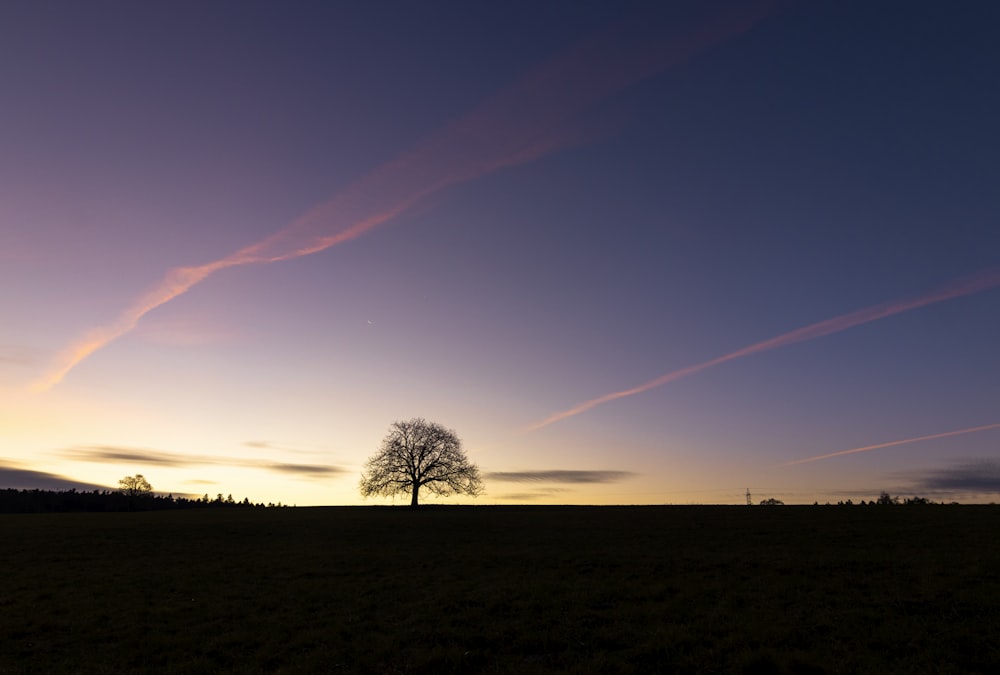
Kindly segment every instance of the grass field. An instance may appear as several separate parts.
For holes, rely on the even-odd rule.
[[[1000,507],[956,506],[846,507],[540,507],[320,508],[0,516],[0,673],[234,672],[513,673],[533,672],[992,673],[1000,662]]]

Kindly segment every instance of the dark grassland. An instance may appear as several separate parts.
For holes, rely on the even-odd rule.
[[[513,673],[534,672],[965,673],[996,672],[1000,653],[1000,507],[955,506],[787,507],[530,507],[322,508],[0,516],[0,673],[238,672]]]

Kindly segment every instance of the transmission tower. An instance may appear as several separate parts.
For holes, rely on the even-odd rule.
[[[749,488],[747,488],[746,495],[746,503],[748,506],[752,505],[752,500],[751,493]]]

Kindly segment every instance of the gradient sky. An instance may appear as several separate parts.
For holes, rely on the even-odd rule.
[[[0,487],[114,486],[122,476],[143,473],[160,493],[225,495],[301,505],[362,503],[357,486],[361,467],[395,420],[424,417],[454,429],[485,475],[487,492],[474,503],[741,503],[746,491],[796,504],[876,497],[882,491],[949,501],[995,501],[1000,493],[1000,60],[1000,6],[989,2],[511,2],[63,2],[7,0],[0,10]]]

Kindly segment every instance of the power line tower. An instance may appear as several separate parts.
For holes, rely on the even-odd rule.
[[[749,488],[747,488],[746,495],[746,504],[749,506],[753,505],[752,504],[752,500],[751,493]]]

